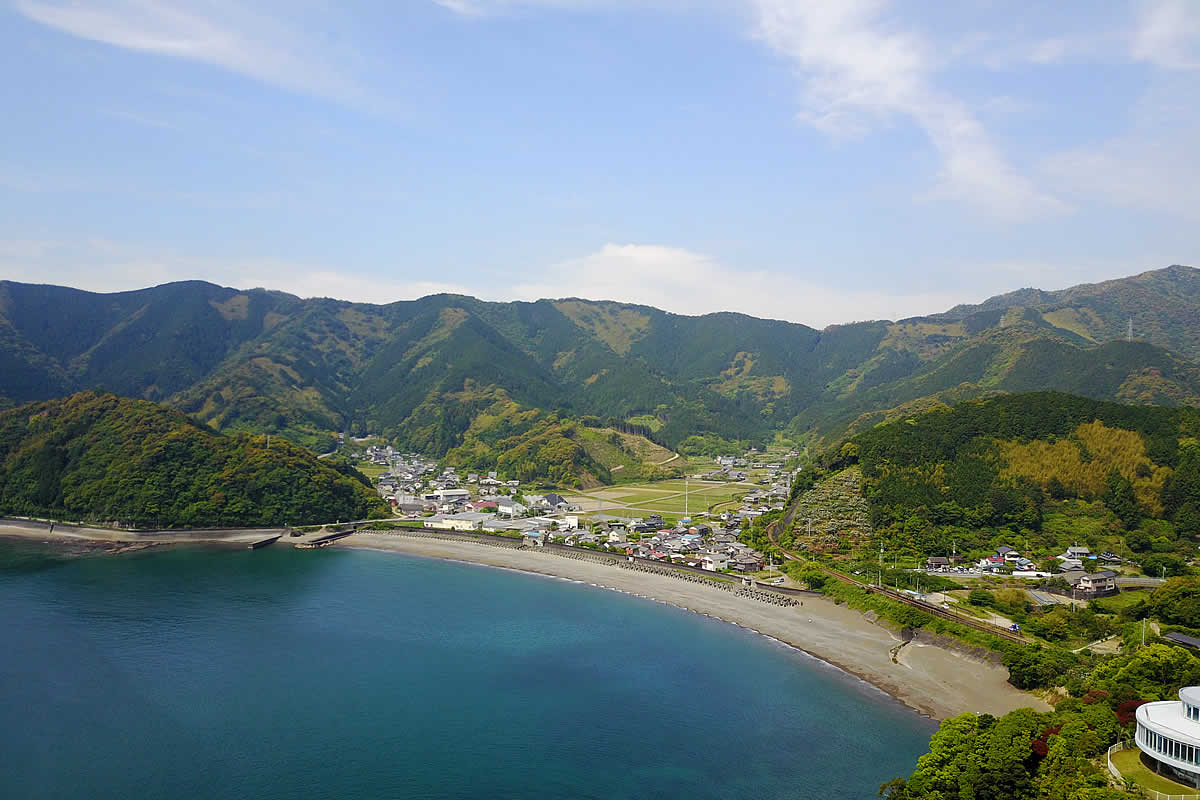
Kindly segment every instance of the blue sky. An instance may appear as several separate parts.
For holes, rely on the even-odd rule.
[[[574,296],[641,302],[684,313],[732,310],[816,325],[929,313],[1023,286],[1058,288],[1200,259],[1200,3],[1195,0],[1029,3],[856,0],[362,0],[0,0],[0,277],[110,291],[191,278],[377,303],[451,290],[497,300]]]

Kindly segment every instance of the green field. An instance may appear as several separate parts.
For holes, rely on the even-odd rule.
[[[381,465],[363,462],[355,466],[357,470],[370,479],[374,480],[384,473],[389,471],[389,467],[385,465]]]
[[[642,483],[601,489],[575,496],[582,500],[599,501],[600,508],[595,510],[621,512],[625,511],[679,515],[685,511],[684,480]],[[700,513],[715,504],[728,502],[750,491],[749,487],[725,483],[704,483],[693,481],[688,484],[686,506],[689,513]]]

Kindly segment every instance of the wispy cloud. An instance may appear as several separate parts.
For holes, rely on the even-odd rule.
[[[259,287],[284,291],[303,297],[327,297],[362,302],[385,303],[439,293],[464,294],[497,301],[574,297],[645,304],[684,314],[732,311],[820,326],[866,319],[894,318],[942,311],[960,302],[977,302],[983,298],[971,293],[893,293],[882,290],[856,290],[818,285],[788,274],[738,268],[684,248],[644,244],[608,244],[593,253],[528,271],[529,279],[516,284],[466,286],[449,281],[376,278],[325,265],[264,258],[223,258],[188,255],[166,248],[91,238],[74,240],[0,240],[0,275],[19,282],[52,283],[101,292],[132,290],[172,281],[199,279],[237,288]]]
[[[1131,45],[1131,54],[1136,59],[1146,61],[1161,67],[1174,70],[1200,70],[1200,4],[1193,0],[1139,0],[1136,4],[1138,15],[1138,24]]]
[[[634,302],[685,314],[737,311],[755,316],[799,322],[814,326],[933,313],[970,299],[965,293],[894,293],[881,290],[857,290],[819,285],[793,275],[762,270],[748,270],[724,264],[711,257],[682,248],[657,245],[609,243],[596,252],[551,266],[535,279],[512,286],[510,296],[496,299],[526,299],[576,297]]]
[[[1066,210],[1065,204],[1042,191],[1008,162],[964,102],[936,88],[932,73],[937,62],[930,44],[920,35],[889,22],[885,0],[842,0],[834,4],[817,0],[748,0],[755,14],[757,36],[773,50],[792,62],[802,86],[800,119],[835,137],[859,137],[899,117],[909,120],[923,130],[942,158],[936,193],[1004,219],[1023,219]]]
[[[1094,202],[1098,200],[1113,206],[1200,221],[1200,164],[1195,155],[1196,143],[1200,138],[1200,90],[1190,76],[1180,75],[1173,79],[1163,80],[1147,93],[1132,111],[1132,123],[1128,131],[1092,146],[1073,149],[1047,158],[1043,166],[1045,173],[1062,186],[1063,190]]]
[[[67,240],[0,239],[0,275],[9,280],[32,283],[51,283],[100,292],[133,290],[173,281],[199,279],[236,288],[266,288],[289,292],[304,297],[328,297],[361,302],[384,303],[444,292],[471,294],[469,289],[452,283],[426,280],[409,281],[373,278],[322,265],[267,258],[224,258],[189,255],[168,248],[142,245],[93,237]]]
[[[218,0],[79,0],[16,0],[15,9],[27,18],[70,35],[126,49],[209,64],[286,89],[356,105],[368,105],[372,98],[354,73],[355,53],[333,47],[328,39],[312,37],[304,27],[290,22],[309,9],[306,3],[254,5]],[[339,20],[327,17],[308,29],[336,30]]]

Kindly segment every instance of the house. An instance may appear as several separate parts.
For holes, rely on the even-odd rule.
[[[628,541],[627,531],[621,527],[613,527],[609,529],[607,536],[607,541],[610,543],[623,543]]]
[[[513,517],[523,515],[528,509],[526,506],[509,497],[498,497],[496,500],[497,513]]]
[[[1083,567],[1082,560],[1076,559],[1060,558],[1061,560],[1058,567],[1061,572],[1065,572],[1082,571]]]
[[[1104,570],[1096,573],[1082,575],[1076,587],[1085,592],[1093,594],[1099,594],[1115,592],[1117,588],[1116,583],[1116,573],[1110,570]]]
[[[1022,558],[1019,552],[1013,548],[1006,545],[1003,545],[996,550],[994,555],[998,557],[1005,563],[1011,563],[1019,561]]]
[[[545,495],[544,499],[550,509],[555,510],[565,510],[569,504],[567,502],[561,495],[552,492]]]
[[[424,512],[425,507],[422,503],[400,502],[393,505],[394,513],[406,516],[417,516]]]
[[[720,571],[728,568],[729,562],[728,556],[725,553],[711,552],[704,555],[701,560],[701,565],[704,570],[711,571]]]
[[[732,557],[729,562],[729,567],[737,571],[744,572],[760,571],[763,567],[761,556],[755,554],[751,554],[752,551],[742,551],[737,555]]]
[[[950,563],[948,557],[931,557],[926,559],[926,568],[929,570],[944,570],[948,568]]]
[[[1092,557],[1089,548],[1085,546],[1069,546],[1064,554],[1057,557],[1061,560],[1072,559],[1080,560],[1087,559]]]
[[[498,505],[495,501],[487,500],[480,500],[474,502],[468,503],[467,506],[470,510],[480,512],[490,510],[494,512],[498,509]]]

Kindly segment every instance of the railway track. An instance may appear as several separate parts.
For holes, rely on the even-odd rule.
[[[862,582],[849,575],[814,562],[811,562],[828,575],[861,588],[915,608],[921,611],[980,631],[1019,644],[1032,644],[1029,640],[1020,634],[969,618],[957,614],[935,605],[914,598],[888,588]],[[776,534],[780,523],[789,524],[795,513],[790,511],[780,520],[770,523],[767,527],[768,539],[786,558],[797,561],[807,560],[783,547],[777,541]]]

